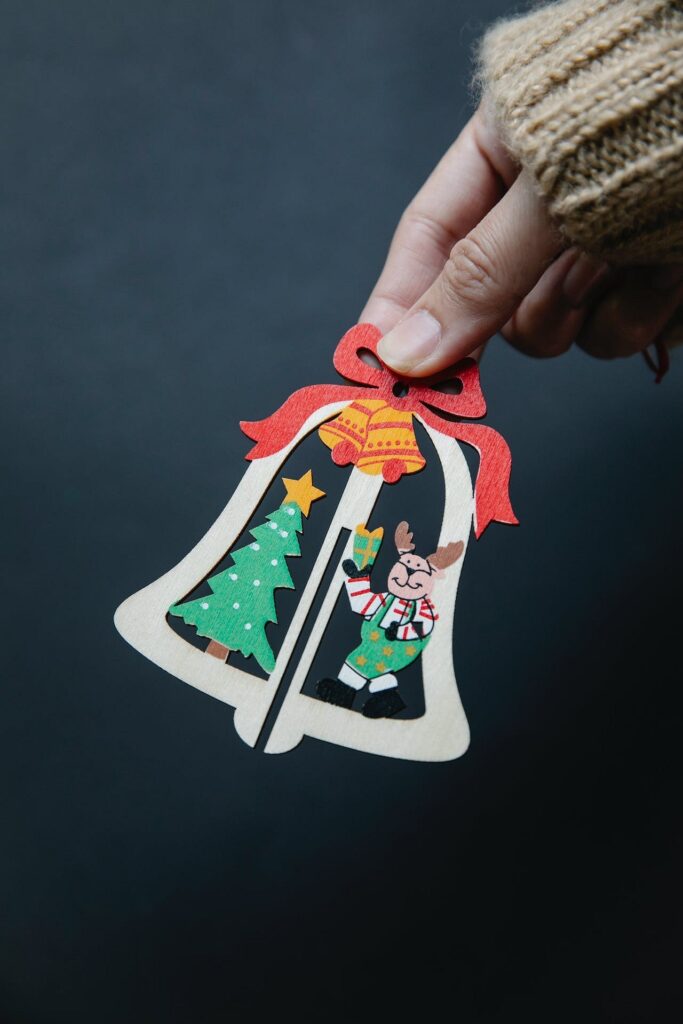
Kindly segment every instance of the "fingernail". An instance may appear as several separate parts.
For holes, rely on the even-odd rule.
[[[600,262],[585,254],[581,254],[569,270],[563,282],[563,293],[568,302],[575,307],[580,307],[587,301],[596,285],[602,280],[609,270],[608,264]]]
[[[408,372],[418,364],[434,353],[441,339],[441,325],[427,310],[420,310],[397,324],[378,344],[378,353],[381,359],[395,370]]]
[[[679,264],[656,267],[652,272],[650,280],[652,286],[657,290],[668,291],[676,287],[683,282],[683,265]]]

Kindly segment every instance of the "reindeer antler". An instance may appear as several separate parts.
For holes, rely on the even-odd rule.
[[[445,546],[439,546],[435,552],[428,556],[427,560],[435,569],[444,569],[455,563],[461,556],[464,549],[464,545],[463,541],[449,543]]]
[[[408,522],[402,521],[397,526],[394,537],[396,547],[399,553],[406,552],[414,550],[415,546],[412,540],[414,534],[410,531]]]

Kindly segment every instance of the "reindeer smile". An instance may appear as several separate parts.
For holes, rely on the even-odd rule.
[[[422,585],[420,582],[410,583],[410,577],[415,573],[423,570],[413,569],[401,563],[407,574],[405,580],[402,582],[397,575],[391,576],[391,581],[396,583],[399,587],[403,588],[407,587],[407,588],[416,590],[421,589]]]
[[[398,581],[397,577],[392,577],[392,580],[398,584],[402,588],[407,588],[417,590],[421,589],[420,583],[412,584],[408,581],[402,584]]]

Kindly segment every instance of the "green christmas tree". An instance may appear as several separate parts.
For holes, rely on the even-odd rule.
[[[266,623],[277,621],[274,592],[278,588],[294,589],[286,558],[300,555],[298,535],[303,530],[302,515],[308,516],[311,503],[325,494],[313,485],[310,470],[298,480],[282,478],[288,494],[280,507],[266,517],[266,522],[250,530],[254,542],[230,552],[233,565],[207,580],[213,593],[169,608],[170,614],[180,617],[188,624],[196,627],[198,635],[209,638],[208,653],[225,661],[231,650],[238,650],[246,657],[253,655],[264,670],[270,674],[275,665],[275,657],[265,633]]]

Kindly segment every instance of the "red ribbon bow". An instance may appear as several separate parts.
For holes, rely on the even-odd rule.
[[[454,368],[427,384],[400,378],[383,364],[381,369],[368,366],[357,353],[366,348],[379,360],[376,349],[382,333],[373,324],[359,324],[350,329],[339,342],[334,355],[334,366],[341,375],[361,386],[335,385],[311,385],[298,390],[272,415],[260,421],[240,423],[242,431],[257,443],[245,457],[250,460],[266,457],[279,451],[289,443],[312,413],[322,406],[333,402],[372,398],[384,399],[395,409],[416,414],[429,426],[476,449],[481,460],[475,486],[474,533],[478,539],[491,521],[513,524],[518,523],[511,506],[508,489],[511,464],[510,450],[502,436],[490,427],[479,424],[468,424],[443,418],[435,410],[448,416],[478,418],[485,415],[486,405],[480,386],[478,364],[472,359],[464,360]],[[460,394],[445,394],[431,386],[439,381],[458,379],[462,386]],[[407,393],[399,398],[394,390]]]

